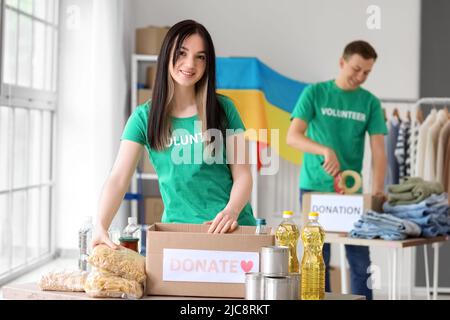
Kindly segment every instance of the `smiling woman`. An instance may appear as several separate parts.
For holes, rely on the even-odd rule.
[[[141,154],[145,148],[156,172],[164,206],[162,222],[171,223],[206,223],[210,225],[208,233],[224,233],[233,231],[239,225],[255,225],[256,223],[249,201],[252,187],[248,149],[244,143],[237,143],[244,138],[245,127],[232,100],[216,93],[216,60],[214,46],[210,35],[204,26],[193,20],[184,20],[170,28],[163,42],[158,59],[155,82],[151,100],[137,107],[130,117],[123,132],[121,144],[115,164],[107,181],[101,198],[98,223],[94,232],[93,245],[104,243],[114,247],[106,232],[119,206]],[[240,159],[248,159],[248,162],[239,162],[227,163],[226,159],[235,158]],[[187,162],[183,159],[193,159]]]

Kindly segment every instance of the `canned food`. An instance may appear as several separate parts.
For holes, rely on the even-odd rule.
[[[279,276],[287,276],[289,272],[289,248],[284,246],[267,246],[261,248],[261,266],[260,270],[264,275]]]
[[[292,280],[287,276],[264,276],[264,285],[265,289],[264,294],[266,300],[293,300],[298,299],[298,296],[294,298],[292,290]]]
[[[301,278],[300,273],[290,273],[288,277],[290,282],[291,294],[292,299],[295,300],[300,300],[300,290]]]
[[[262,274],[263,273],[256,272],[252,273],[247,273],[245,274],[246,278],[245,283],[245,299],[250,300],[263,300],[264,298],[264,278]]]

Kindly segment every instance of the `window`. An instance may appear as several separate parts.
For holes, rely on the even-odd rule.
[[[0,224],[0,285],[9,279],[32,268],[36,264],[53,255],[52,222],[52,211],[54,187],[53,174],[54,135],[57,90],[56,86],[58,31],[58,8],[59,0],[0,0]]]

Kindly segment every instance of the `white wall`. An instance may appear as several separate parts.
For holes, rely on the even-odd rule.
[[[379,59],[369,80],[365,86],[381,98],[418,98],[419,72],[420,0],[377,0],[282,0],[229,0],[225,1],[213,0],[197,0],[193,1],[173,0],[134,0],[136,8],[135,27],[143,27],[149,25],[172,25],[180,20],[189,18],[197,20],[206,26],[212,36],[218,56],[255,56],[282,74],[301,81],[310,82],[325,80],[335,77],[338,70],[338,59],[346,43],[356,39],[364,39],[373,44],[379,54]],[[365,24],[369,16],[366,12],[367,6],[377,4],[381,10],[381,30],[369,30]]]
[[[126,114],[128,82],[127,73],[131,52],[128,39],[132,33],[130,29],[130,8],[126,0],[64,0],[61,4],[60,59],[57,143],[56,198],[56,239],[57,249],[75,249],[78,244],[77,231],[85,216],[95,217],[101,190],[115,158],[118,148]]]

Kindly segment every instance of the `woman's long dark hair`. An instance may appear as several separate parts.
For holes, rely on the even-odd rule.
[[[211,36],[204,26],[192,20],[184,20],[176,24],[170,28],[164,40],[158,57],[157,68],[147,129],[148,136],[148,140],[150,147],[157,150],[164,150],[169,142],[171,131],[170,111],[168,106],[173,96],[173,83],[168,67],[170,62],[174,66],[179,56],[181,47],[185,39],[194,34],[198,34],[203,40],[205,46],[206,64],[205,72],[203,76],[196,84],[196,91],[206,88],[206,91],[199,100],[203,101],[204,106],[199,108],[199,112],[200,120],[204,121],[203,126],[204,129],[219,129],[226,138],[225,132],[227,120],[224,110],[220,107],[216,92],[216,75],[215,52]],[[170,61],[172,49],[174,47],[172,61]]]

